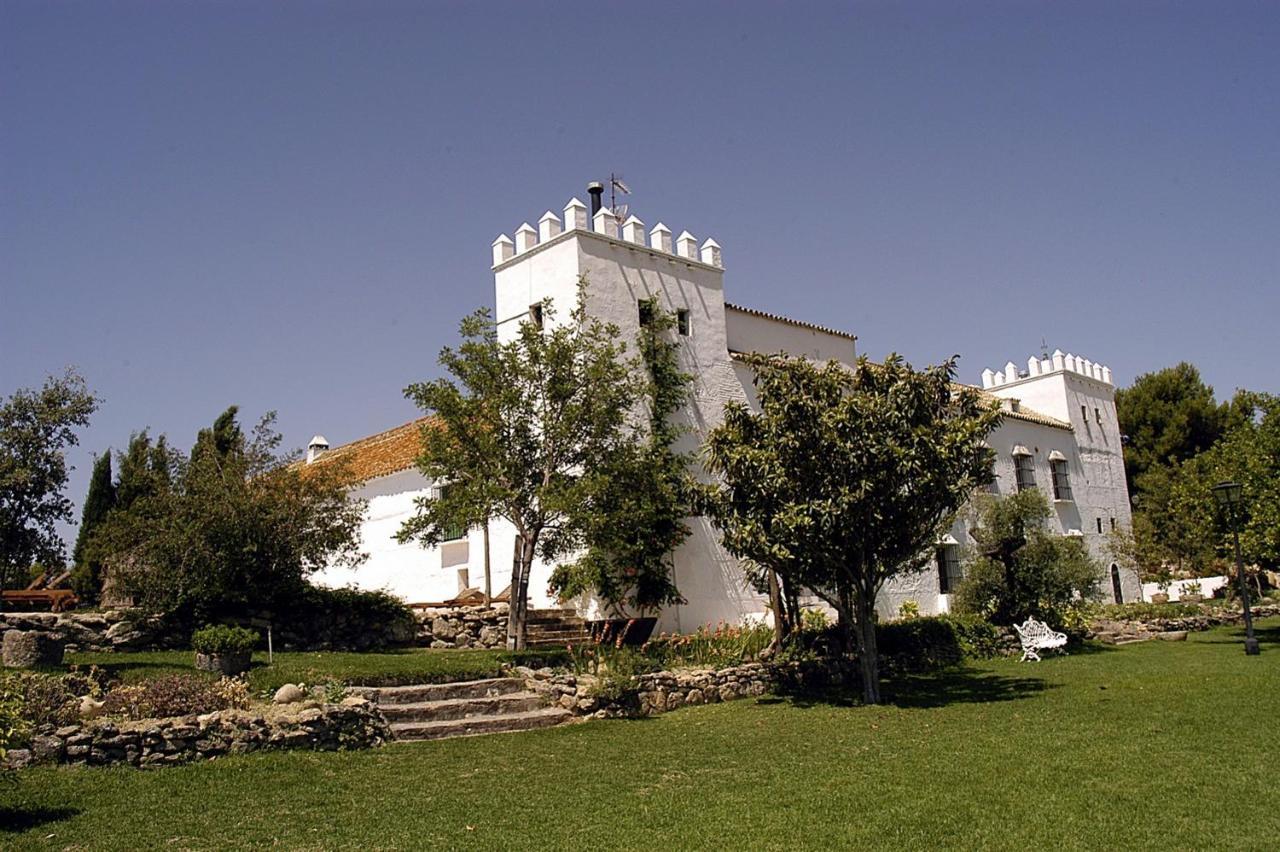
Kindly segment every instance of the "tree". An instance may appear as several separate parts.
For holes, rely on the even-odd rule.
[[[631,416],[644,389],[640,364],[625,355],[626,345],[618,341],[619,329],[587,317],[581,283],[578,305],[566,323],[556,325],[551,301],[542,303],[543,328],[522,321],[515,340],[500,342],[490,313],[483,308],[461,322],[462,346],[442,349],[439,362],[453,377],[413,384],[404,393],[434,419],[423,427],[418,467],[427,478],[443,485],[435,497],[418,499],[415,516],[404,523],[397,539],[438,545],[447,529],[473,525],[493,516],[506,518],[517,531],[512,573],[508,647],[524,648],[529,576],[535,556],[549,560],[574,551],[583,542],[583,519],[590,491],[589,476],[626,449],[636,436]]]
[[[233,436],[221,447],[201,436],[189,457],[167,448],[162,439],[151,445],[144,432],[134,438],[122,464],[118,504],[92,538],[90,553],[103,560],[114,581],[136,596],[140,605],[190,625],[255,611],[283,613],[306,591],[306,577],[328,564],[359,564],[358,536],[365,505],[349,497],[350,477],[342,462],[314,466],[296,465],[297,453],[281,454],[273,414],[267,414],[247,437],[232,420],[222,433]]]
[[[890,577],[920,569],[930,557],[933,545],[974,488],[991,480],[992,451],[982,442],[999,421],[999,411],[970,389],[953,384],[955,359],[918,372],[896,355],[877,365],[862,356],[852,368],[835,362],[819,365],[800,358],[752,355],[760,413],[739,402],[726,405],[724,423],[711,431],[705,450],[708,469],[721,480],[704,496],[709,513],[723,534],[725,547],[748,563],[774,570],[791,584],[815,592],[837,611],[845,651],[853,649],[855,633],[865,701],[876,704],[880,697],[874,610],[878,593]]]
[[[67,450],[78,443],[76,429],[85,427],[99,404],[80,376],[69,369],[63,376],[47,378],[40,390],[19,389],[0,405],[0,589],[4,589],[11,577],[24,574],[34,563],[61,564],[64,560],[64,546],[55,525],[72,520],[72,504],[63,492],[68,478]]]
[[[691,514],[688,469],[691,455],[674,451],[673,446],[685,430],[672,420],[672,416],[686,400],[691,377],[678,369],[678,346],[669,336],[677,320],[652,300],[642,303],[646,318],[640,329],[639,350],[646,369],[647,438],[626,444],[603,465],[587,474],[585,512],[581,513],[585,553],[576,561],[558,566],[551,575],[550,587],[561,599],[594,593],[615,616],[624,616],[630,608],[645,612],[683,601],[672,579],[672,554],[691,533],[684,520]]]
[[[1180,463],[1210,448],[1224,433],[1233,420],[1231,405],[1216,403],[1213,388],[1203,382],[1197,368],[1190,363],[1182,362],[1175,366],[1139,376],[1129,388],[1117,390],[1115,398],[1119,427],[1126,440],[1124,456],[1130,494],[1138,497],[1142,475],[1159,466]]]
[[[81,523],[73,553],[73,564],[72,585],[81,600],[96,600],[100,589],[101,573],[99,560],[87,558],[87,546],[95,530],[106,518],[116,503],[116,489],[112,477],[111,454],[109,449],[95,460],[86,497],[83,506]]]
[[[1093,561],[1080,538],[1053,535],[1045,525],[1052,511],[1046,498],[1038,490],[1030,489],[1004,497],[976,495],[978,523],[969,531],[978,544],[966,567],[965,577],[956,590],[956,610],[981,615],[1000,625],[1012,625],[1033,616],[1054,626],[1062,626],[1065,613],[1077,595],[1096,597],[1102,569]]]

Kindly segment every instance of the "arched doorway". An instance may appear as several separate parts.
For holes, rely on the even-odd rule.
[[[1119,569],[1117,564],[1111,563],[1110,571],[1114,600],[1118,604],[1124,603]]]

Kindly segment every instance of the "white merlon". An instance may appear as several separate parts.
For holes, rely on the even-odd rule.
[[[663,223],[659,222],[650,232],[650,245],[653,249],[667,253],[672,253],[672,242],[671,231]]]
[[[562,232],[562,224],[561,219],[548,209],[539,220],[538,227],[539,242],[545,242],[553,238]]]
[[[719,244],[709,237],[702,245],[700,251],[700,257],[702,262],[709,265],[717,267],[722,267],[721,254],[721,249]]]
[[[320,435],[316,435],[310,441],[307,449],[306,462],[309,464],[313,462],[326,452],[330,446],[326,438]]]
[[[1015,381],[1019,378],[1018,369],[1015,363],[1009,360],[1004,367],[1004,373],[1006,382],[1011,382]]]
[[[1061,350],[1055,350],[1051,357],[1052,363],[1053,371],[1060,371],[1064,369],[1065,360],[1064,359],[1064,355]]]
[[[989,368],[985,368],[982,373],[982,386],[984,389],[992,387],[994,384],[994,379],[995,373]]]
[[[513,241],[503,233],[492,243],[493,255],[493,265],[495,266],[511,259],[515,253],[515,249]]]
[[[1102,369],[1102,381],[1108,384],[1112,384],[1112,373],[1109,367],[1104,366]]]
[[[566,230],[585,230],[589,229],[588,220],[588,206],[574,196],[568,203],[564,209],[564,226]]]
[[[622,231],[624,240],[633,243],[641,245],[645,245],[645,227],[643,222],[634,215],[632,215],[624,222]]]
[[[611,209],[602,207],[595,215],[593,219],[593,227],[594,231],[608,237],[618,239],[617,222],[616,217]]]
[[[1028,358],[1027,367],[1028,376],[1039,376],[1041,363],[1038,357],[1032,356]]]
[[[697,242],[695,237],[686,230],[681,233],[677,239],[677,255],[691,259],[697,259]]]
[[[515,249],[517,254],[524,253],[537,245],[538,240],[536,231],[529,223],[525,222],[515,231]]]

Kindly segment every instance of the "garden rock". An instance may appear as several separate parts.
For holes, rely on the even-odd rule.
[[[11,630],[5,633],[0,653],[5,666],[16,668],[49,667],[62,665],[65,643],[61,636],[50,632]]]
[[[102,715],[104,708],[104,702],[95,699],[91,696],[86,695],[80,700],[79,711],[80,717],[85,720],[92,720]]]
[[[287,683],[280,687],[275,693],[272,700],[276,704],[289,704],[304,701],[307,697],[307,693],[295,684]]]

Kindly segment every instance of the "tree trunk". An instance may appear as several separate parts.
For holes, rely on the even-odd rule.
[[[773,612],[774,629],[773,650],[781,650],[788,632],[785,624],[786,616],[777,573],[770,567],[768,571],[769,583],[770,605]]]
[[[491,567],[490,554],[490,530],[489,519],[486,518],[483,525],[483,557],[484,579],[484,602],[486,607],[490,606],[492,602]]]
[[[840,639],[842,654],[851,655],[857,650],[857,644],[855,638],[855,618],[851,590],[846,586],[842,584],[838,590],[837,619],[838,634]]]
[[[517,535],[515,542],[508,622],[507,644],[508,650],[524,650],[526,646],[526,631],[529,577],[534,549],[534,543],[524,536]]]
[[[878,662],[878,650],[876,636],[874,613],[875,595],[857,594],[855,602],[857,613],[858,655],[863,684],[863,696],[866,704],[880,704],[880,688]]]

